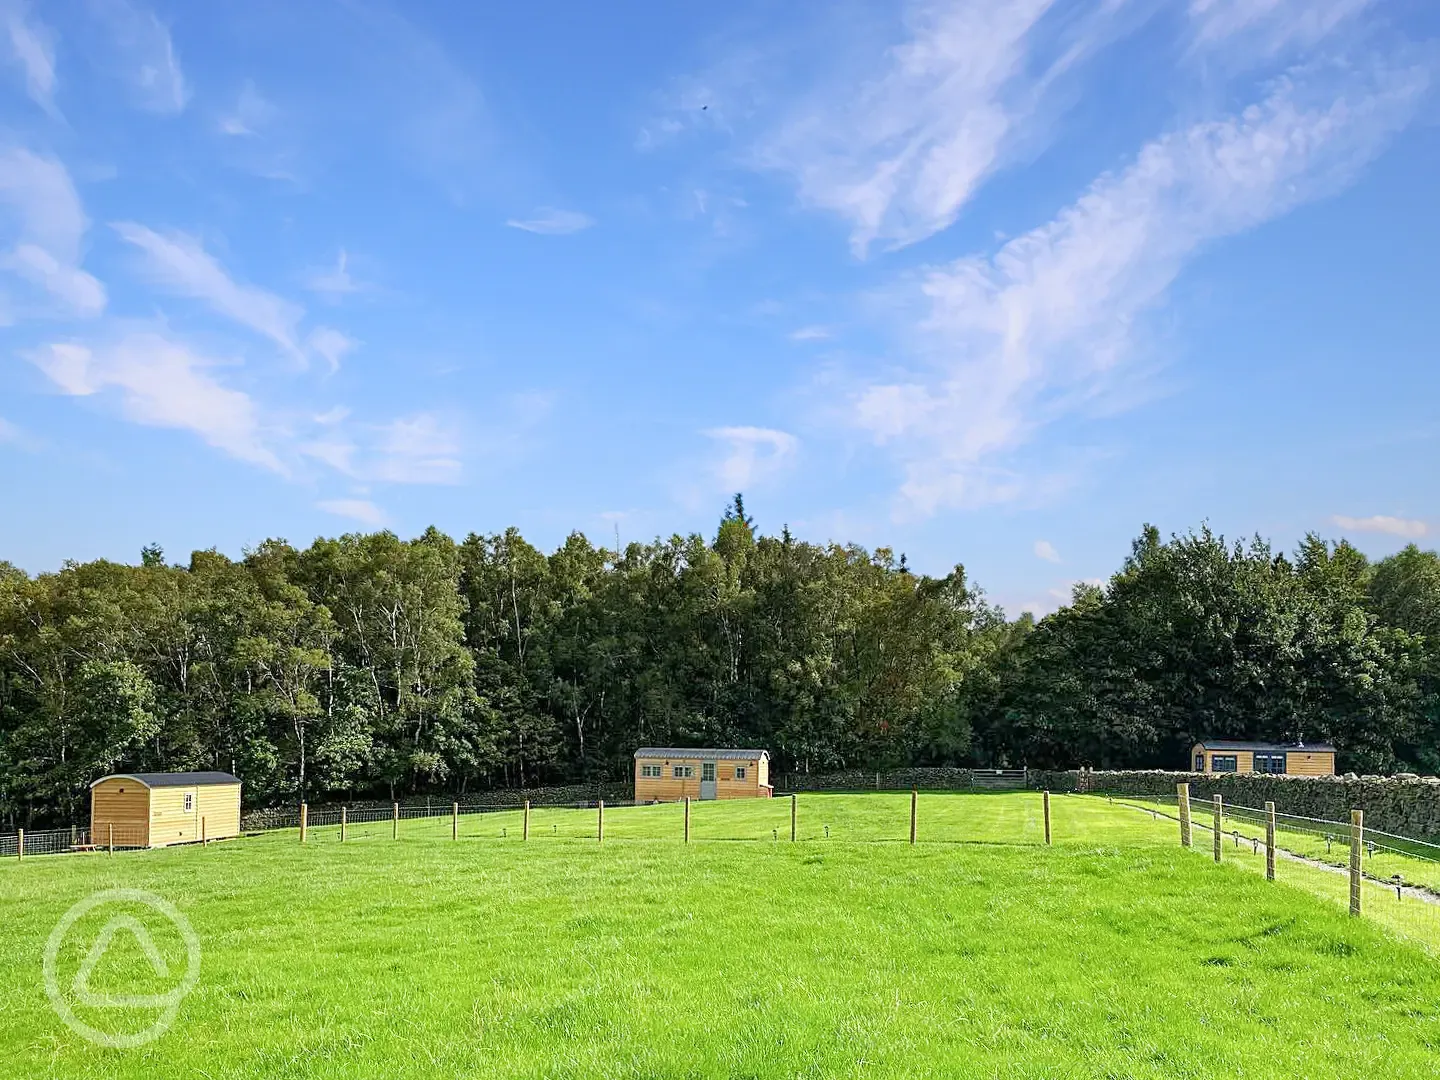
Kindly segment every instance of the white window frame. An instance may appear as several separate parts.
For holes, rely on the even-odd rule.
[[[183,798],[183,813],[194,813],[194,802],[195,796],[193,792],[185,792]]]
[[[663,767],[656,764],[641,764],[641,774],[642,778],[655,779],[663,778]]]
[[[734,767],[734,780],[743,780],[747,779],[748,773],[748,766],[742,765],[738,765]]]
[[[676,765],[672,767],[672,778],[677,779],[692,779],[694,774],[692,765]]]

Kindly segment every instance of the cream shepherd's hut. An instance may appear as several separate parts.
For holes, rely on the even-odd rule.
[[[1206,740],[1193,745],[1192,756],[1193,772],[1215,774],[1244,774],[1255,773],[1296,776],[1329,776],[1335,774],[1335,747],[1327,744],[1292,744],[1223,740]]]
[[[686,797],[706,800],[715,799],[770,797],[773,793],[769,775],[770,753],[761,749],[671,748],[642,747],[635,752],[635,798],[637,802],[676,801]]]
[[[240,828],[241,781],[230,773],[216,772],[112,774],[92,783],[91,843],[102,846],[150,848],[239,836]]]

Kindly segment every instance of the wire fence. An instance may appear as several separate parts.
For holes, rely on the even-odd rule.
[[[492,801],[272,809],[248,816],[241,829],[245,835],[296,833],[306,843],[356,842],[380,839],[512,839],[738,841],[812,841],[1042,844],[1046,842],[1045,799],[1039,792],[976,795],[973,790],[965,793],[927,792],[866,792],[858,803],[853,793],[781,793],[768,799],[655,801],[581,799],[565,802],[496,804]],[[49,831],[42,845],[39,833],[25,833],[23,855],[109,849],[109,838],[102,832],[92,839],[84,829]],[[134,835],[115,825],[113,847],[118,850],[149,846],[142,825]],[[0,837],[0,856],[17,854],[17,837]],[[202,830],[194,829],[188,839],[197,842]],[[973,813],[976,805],[984,805],[986,813]],[[1075,823],[1081,832],[1092,826]]]
[[[1346,906],[1353,914],[1370,920],[1440,953],[1440,844],[1365,827],[1362,814],[1357,811],[1350,822],[1283,813],[1271,807],[1254,807],[1213,799],[1189,800],[1182,789],[1176,795],[1114,796],[1108,800],[1149,814],[1152,822],[1166,821],[1184,844],[1186,807],[1188,801],[1191,847],[1207,850],[1216,862],[1231,862]]]
[[[263,829],[246,829],[246,835],[290,836],[304,844],[459,841],[521,841],[840,842],[894,844],[999,844],[1040,847],[1056,843],[1104,843],[1111,848],[1181,845],[1188,803],[1189,848],[1332,900],[1440,953],[1440,844],[1328,819],[1272,812],[1272,808],[1220,803],[1217,830],[1215,802],[1173,794],[1134,796],[1013,792],[989,794],[910,791],[853,795],[792,793],[764,799],[639,803],[632,800],[583,800],[559,804],[429,803],[266,811]],[[121,852],[151,846],[145,825],[107,824],[98,832],[79,827],[0,835],[0,858],[78,852]]]
[[[31,831],[19,830],[15,833],[0,835],[0,858],[22,858],[32,856],[84,852],[99,850],[109,851],[143,849],[150,847],[146,826],[130,823],[117,823],[104,826],[98,836],[92,835],[91,830],[80,826]]]

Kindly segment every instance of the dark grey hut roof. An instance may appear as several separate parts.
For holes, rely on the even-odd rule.
[[[646,758],[686,758],[728,760],[757,760],[762,757],[768,757],[768,751],[759,749],[676,748],[650,747],[643,747],[636,750],[634,755],[635,759]]]
[[[1269,751],[1278,752],[1285,751],[1335,753],[1335,746],[1327,744],[1283,744],[1263,742],[1224,740],[1201,740],[1197,745],[1207,750],[1232,751]]]
[[[226,772],[212,771],[195,771],[193,772],[114,774],[100,778],[91,785],[93,787],[106,780],[119,778],[135,780],[151,788],[175,786],[198,786],[241,783],[240,779]]]

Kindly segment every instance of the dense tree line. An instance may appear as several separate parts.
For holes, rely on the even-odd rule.
[[[1201,531],[1166,541],[1148,527],[1107,586],[1077,586],[1071,603],[1047,618],[1007,620],[957,568],[941,578],[915,574],[892,551],[757,535],[738,495],[710,541],[695,535],[605,550],[577,533],[547,556],[513,531],[457,542],[433,529],[409,542],[387,532],[318,540],[303,550],[269,540],[237,561],[207,550],[176,566],[150,547],[136,566],[97,560],[33,577],[0,562],[0,819],[21,825],[83,817],[88,781],[111,770],[224,769],[240,774],[253,804],[625,778],[638,744],[766,745],[781,771],[946,763],[1178,767],[1197,736],[1335,740],[1345,768],[1440,770],[1440,558],[1413,547],[1371,566],[1355,548],[1309,536],[1291,557]]]

